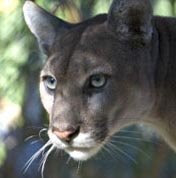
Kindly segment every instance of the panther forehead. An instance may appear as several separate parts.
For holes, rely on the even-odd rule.
[[[171,124],[176,114],[174,109],[176,105],[175,98],[176,85],[174,85],[175,79],[175,60],[174,55],[176,43],[175,31],[176,25],[175,19],[171,19],[153,16],[151,6],[149,0],[114,0],[109,11],[108,15],[100,15],[96,17],[78,24],[71,24],[55,17],[36,5],[31,1],[27,1],[24,7],[25,19],[32,32],[37,38],[41,47],[49,58],[44,68],[42,73],[55,76],[54,80],[41,80],[40,89],[43,104],[51,117],[50,127],[55,135],[54,139],[54,145],[59,139],[61,148],[66,150],[75,160],[84,160],[93,156],[101,144],[118,131],[128,125],[145,123],[152,126],[167,141],[170,146],[176,150],[176,142],[175,125]],[[61,140],[63,139],[62,131],[65,131],[65,135],[72,132],[72,141],[67,148],[62,148]],[[47,89],[54,89],[49,85],[55,83],[57,78],[57,86],[52,94]],[[95,143],[90,149],[85,144],[84,139],[90,146],[90,140]],[[91,72],[99,72],[98,79],[94,76],[90,76]],[[106,73],[111,73],[111,76],[101,75],[102,71]],[[83,76],[85,77],[81,85],[78,83]],[[63,81],[64,76],[67,80],[66,85]],[[94,82],[99,84],[103,83],[103,85],[92,85]],[[85,135],[78,136],[78,132]],[[92,138],[89,137],[92,132]],[[76,145],[73,144],[76,139]]]
[[[106,49],[108,44],[104,43],[104,46],[97,45],[97,42],[93,40],[93,36],[91,32],[89,32],[89,28],[83,32],[79,34],[79,39],[75,34],[74,30],[70,32],[65,34],[55,45],[53,49],[57,50],[50,56],[49,57],[43,69],[45,71],[49,70],[61,77],[67,75],[65,74],[69,72],[69,69],[71,69],[70,74],[71,72],[73,76],[74,71],[78,73],[80,72],[89,73],[88,68],[91,72],[91,70],[95,70],[97,67],[97,73],[100,69],[104,74],[104,72],[108,74],[112,73],[112,65],[110,65],[111,58],[107,58]],[[92,44],[90,48],[90,46],[88,41],[86,40],[90,40],[95,44]],[[101,36],[106,38],[103,29]],[[100,28],[97,26],[91,26],[92,29]],[[97,46],[101,46],[98,50]],[[95,31],[95,36],[97,35]],[[67,39],[69,38],[70,40]]]

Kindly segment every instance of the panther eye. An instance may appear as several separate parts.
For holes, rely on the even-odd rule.
[[[52,90],[52,91],[56,89],[57,82],[55,78],[52,76],[46,76],[43,78],[44,82],[44,83],[47,88],[47,89]]]
[[[94,88],[101,88],[105,86],[107,79],[107,77],[105,75],[101,74],[97,74],[92,76],[91,75],[90,82],[90,86]]]

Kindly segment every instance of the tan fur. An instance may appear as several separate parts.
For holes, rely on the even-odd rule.
[[[176,18],[154,17],[152,14],[152,10],[149,0],[114,0],[109,11],[108,15],[100,15],[78,24],[71,24],[53,16],[38,6],[31,2],[26,2],[24,9],[24,14],[28,25],[32,32],[37,38],[48,59],[41,73],[40,91],[43,104],[50,116],[49,136],[52,143],[60,149],[63,149],[71,155],[75,160],[85,160],[97,153],[100,149],[109,139],[114,134],[123,128],[133,124],[146,124],[151,127],[176,151],[176,55],[175,51],[176,43]],[[105,77],[106,81],[105,85],[100,88],[91,88],[90,84],[92,77],[97,75]],[[47,89],[48,76],[55,78],[57,85],[53,90]],[[57,130],[57,135],[52,132],[53,130]],[[47,27],[44,32],[42,27]],[[83,139],[86,138],[87,142]]]

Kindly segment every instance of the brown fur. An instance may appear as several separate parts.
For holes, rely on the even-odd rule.
[[[48,110],[50,117],[50,128],[56,127],[61,130],[67,130],[70,125],[74,127],[80,126],[80,133],[91,133],[94,140],[98,143],[104,143],[109,137],[123,128],[132,124],[140,123],[144,123],[149,125],[155,129],[174,150],[176,150],[176,56],[175,50],[176,44],[176,22],[175,18],[153,17],[151,7],[148,0],[114,0],[112,5],[108,14],[100,15],[84,22],[74,25],[63,22],[62,27],[62,32],[59,30],[61,27],[53,27],[54,31],[48,30],[48,36],[42,35],[42,30],[36,29],[37,23],[31,20],[32,25],[26,20],[31,30],[38,39],[41,46],[46,49],[45,51],[48,56],[48,59],[42,71],[42,76],[52,74],[56,79],[58,84],[53,94],[53,102]],[[96,73],[102,73],[109,76],[105,88],[96,92],[90,90],[84,86],[90,76]],[[43,102],[46,106],[46,93],[41,92]],[[37,11],[38,7],[32,3],[33,11]],[[50,36],[50,33],[54,34],[53,40],[49,40]],[[53,17],[47,16],[46,18],[50,22]],[[39,19],[42,21],[42,15]],[[51,26],[53,24],[47,23]]]

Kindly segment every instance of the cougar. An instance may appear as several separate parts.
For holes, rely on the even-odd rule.
[[[176,18],[154,16],[152,8],[149,0],[114,0],[107,14],[101,14],[77,24],[73,24],[60,19],[49,13],[31,1],[26,1],[23,8],[25,20],[29,28],[37,39],[41,48],[48,58],[41,72],[40,81],[40,92],[43,105],[49,115],[49,123],[48,132],[49,140],[45,146],[52,145],[50,150],[55,149],[65,150],[73,159],[83,161],[88,159],[98,153],[101,149],[110,139],[113,135],[122,129],[134,124],[143,124],[151,127],[163,138],[172,149],[176,151]]]

